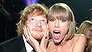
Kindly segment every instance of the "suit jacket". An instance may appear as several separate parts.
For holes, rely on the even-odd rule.
[[[18,36],[18,37],[13,38],[7,41],[0,43],[0,52],[27,52],[25,46],[23,39],[23,37],[22,36]]]
[[[11,17],[9,13],[2,7],[0,7],[0,25],[1,23],[0,28],[0,43],[8,39],[10,35],[8,35],[9,33],[8,34],[9,27],[9,23],[11,19]]]

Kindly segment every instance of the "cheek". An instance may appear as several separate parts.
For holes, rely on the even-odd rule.
[[[47,24],[42,24],[42,27],[41,28],[45,31],[46,31],[48,27]]]
[[[69,28],[69,24],[60,24],[60,28],[64,30],[68,30]]]
[[[42,25],[42,27],[47,27],[47,23],[45,23],[40,25]]]
[[[69,25],[64,24],[62,25],[61,23],[60,28],[60,30],[63,35],[67,33],[69,29]]]
[[[31,22],[27,23],[27,26],[32,28],[33,26],[34,28],[35,24],[36,23]]]
[[[87,36],[91,35],[90,34],[89,30],[88,32],[87,30],[85,34],[87,35],[85,36]]]
[[[48,23],[48,28],[50,32],[52,32],[54,28],[54,25],[50,23]]]
[[[90,36],[90,32],[88,30],[86,33],[86,37],[89,38]]]

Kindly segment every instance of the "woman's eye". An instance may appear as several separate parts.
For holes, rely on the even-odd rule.
[[[66,22],[66,20],[62,19],[61,18],[61,22]]]
[[[53,19],[48,20],[52,22],[55,20]]]

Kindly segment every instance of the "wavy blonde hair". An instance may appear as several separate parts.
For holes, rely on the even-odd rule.
[[[88,20],[84,21],[83,21],[79,27],[76,33],[79,34],[84,34],[85,35],[87,30],[92,26],[92,22]]]
[[[82,22],[78,29],[76,33],[78,34],[82,34],[86,35],[86,30],[87,32],[92,25],[92,21],[86,20]],[[88,39],[87,40],[87,47],[85,48],[85,52],[91,52],[92,50],[91,51],[92,47],[92,36]]]

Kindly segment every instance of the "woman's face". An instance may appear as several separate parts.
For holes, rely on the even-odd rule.
[[[70,22],[67,20],[62,19],[50,18],[48,22],[48,26],[49,30],[52,35],[53,39],[55,43],[60,43],[64,38],[68,31]]]
[[[92,24],[91,26],[86,32],[86,37],[89,39],[92,35]]]
[[[47,21],[46,17],[42,15],[38,16],[32,16],[32,18],[29,14],[28,16],[28,19],[26,25],[27,23],[27,26],[30,30],[31,35],[36,39],[39,40],[43,37],[47,28]]]

